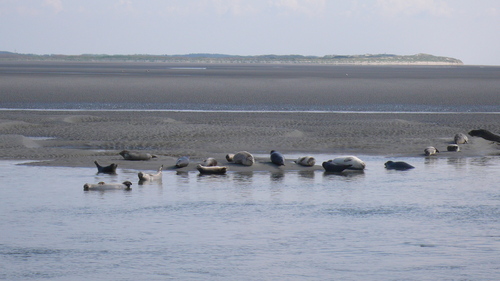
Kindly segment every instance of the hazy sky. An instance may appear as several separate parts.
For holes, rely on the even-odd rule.
[[[460,59],[466,64],[500,65],[500,0],[378,0],[355,1],[327,0],[81,0],[0,0],[0,51],[41,54],[163,54],[216,53],[237,55],[288,54],[312,55],[385,53],[406,55],[420,53],[454,57]]]

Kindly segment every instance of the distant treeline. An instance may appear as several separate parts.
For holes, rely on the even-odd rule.
[[[53,54],[47,55],[23,54],[0,51],[0,60],[52,61],[112,61],[117,62],[121,61],[126,62],[156,62],[211,63],[290,63],[313,64],[348,64],[371,65],[379,64],[424,65],[463,65],[462,61],[458,59],[427,54],[405,55],[383,54],[347,55],[303,56],[305,55],[268,55],[246,56],[219,54],[211,54],[203,53],[179,55],[150,55],[144,54],[122,55],[93,54],[71,55],[65,55]]]

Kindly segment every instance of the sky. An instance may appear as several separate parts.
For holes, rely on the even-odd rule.
[[[334,55],[384,54],[411,55],[421,53],[457,58],[469,65],[500,65],[500,0],[378,0],[353,1],[345,0],[66,0],[0,0],[0,51],[35,54],[143,54],[166,55],[200,53],[239,55],[312,55],[317,56]]]

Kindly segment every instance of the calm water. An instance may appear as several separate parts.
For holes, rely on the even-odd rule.
[[[0,161],[0,229],[0,279],[9,280],[329,280],[500,280],[500,172],[500,159],[496,157],[466,158],[401,158],[417,167],[410,171],[388,171],[383,168],[385,157],[359,156],[368,164],[365,172],[339,175],[316,172],[231,172],[224,176],[200,176],[195,172],[179,174],[173,171],[165,171],[162,182],[145,185],[137,185],[137,170],[118,169],[118,175],[96,175],[94,168],[60,168],[17,165],[15,161]],[[83,184],[87,182],[119,182],[130,180],[134,183],[132,191],[83,192]],[[333,157],[329,155],[316,155],[320,161]]]

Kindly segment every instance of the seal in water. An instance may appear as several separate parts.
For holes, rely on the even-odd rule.
[[[489,131],[483,129],[480,129],[476,130],[471,130],[469,133],[470,136],[476,137],[480,137],[486,140],[492,141],[495,142],[500,142],[500,136],[493,133]]]
[[[210,157],[204,160],[202,165],[206,167],[213,166],[217,166],[218,163],[217,163],[216,159]]]
[[[322,163],[322,167],[324,168],[326,172],[332,172],[339,173],[351,167],[353,165],[349,164],[350,165],[340,164],[334,163],[333,160],[329,160]]]
[[[415,168],[415,167],[405,162],[401,161],[395,161],[397,162],[390,161],[388,161],[384,164],[386,169],[402,170],[406,170]]]
[[[187,156],[181,156],[183,157],[179,157],[176,162],[175,167],[180,168],[188,166],[189,162],[189,157]]]
[[[270,158],[272,163],[279,166],[285,165],[285,158],[280,152],[273,150],[270,153]]]
[[[233,155],[233,163],[238,164],[240,164],[246,166],[252,166],[255,162],[254,156],[250,153],[246,151],[241,151]]]
[[[105,182],[100,182],[96,184],[90,184],[88,183],[84,184],[84,191],[93,190],[103,191],[106,190],[121,190],[119,189],[126,190],[130,190],[131,188],[132,183],[130,181],[126,181],[122,183],[110,183],[106,184]]]
[[[227,167],[225,166],[204,166],[200,164],[197,165],[197,169],[200,173],[201,174],[225,174],[227,171]]]
[[[451,144],[447,146],[447,151],[454,152],[459,152],[460,150],[459,146],[456,144]]]
[[[316,162],[315,158],[311,156],[303,156],[305,157],[300,157],[294,162],[296,163],[303,166],[310,167],[314,166]]]
[[[341,156],[343,157],[339,157],[332,159],[334,160],[328,160],[336,164],[341,165],[352,165],[346,169],[355,170],[364,170],[366,166],[366,165],[362,160],[355,156]]]
[[[468,143],[468,138],[465,134],[461,133],[459,133],[454,136],[454,143],[457,144],[464,144]]]
[[[163,165],[161,165],[155,174],[139,172],[138,175],[138,177],[140,181],[150,181],[162,179],[162,173]]]
[[[140,161],[142,161],[149,160],[153,158],[158,158],[156,157],[158,156],[147,153],[137,152],[133,152],[126,150],[124,150],[119,153],[125,160]]]
[[[118,165],[114,163],[111,164],[107,166],[102,166],[96,161],[94,161],[94,163],[96,166],[98,170],[98,174],[99,173],[116,174],[116,169]]]
[[[427,156],[436,155],[434,154],[439,153],[439,149],[438,151],[435,147],[431,146],[424,149],[424,151],[425,155]]]

